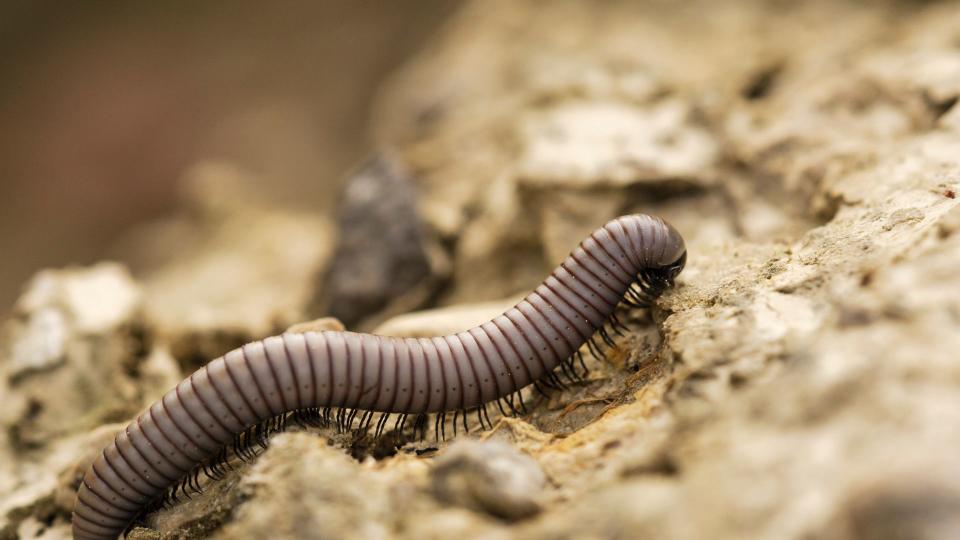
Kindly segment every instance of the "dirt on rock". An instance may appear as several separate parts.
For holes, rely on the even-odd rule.
[[[540,282],[582,237],[611,217],[635,211],[663,216],[685,235],[689,255],[686,270],[652,310],[630,314],[630,331],[604,359],[589,357],[589,379],[534,403],[530,414],[439,442],[398,441],[399,449],[328,431],[309,430],[276,435],[260,458],[237,467],[187,502],[150,514],[129,538],[508,538],[835,539],[954,538],[960,528],[960,198],[960,3],[910,1],[558,2],[475,0],[464,7],[435,39],[383,88],[370,126],[378,146],[404,167],[403,237],[419,245],[393,246],[392,269],[413,260],[411,301],[380,271],[367,305],[349,305],[351,320],[379,323],[402,307],[432,309],[388,319],[377,330],[389,335],[424,336],[468,328]],[[0,365],[0,538],[68,538],[71,497],[83,468],[121,425],[191,370],[235,345],[323,315],[316,298],[355,299],[357,290],[322,290],[369,270],[353,245],[337,250],[332,218],[260,207],[230,190],[231,167],[207,165],[192,173],[183,215],[137,232],[128,256],[135,278],[121,264],[43,271],[29,285],[4,329]]]

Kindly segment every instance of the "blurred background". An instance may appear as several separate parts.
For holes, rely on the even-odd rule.
[[[202,160],[226,160],[252,173],[266,187],[257,190],[278,201],[326,211],[336,201],[341,177],[366,153],[368,109],[380,82],[418,48],[459,5],[454,1],[424,0],[401,2],[292,0],[282,5],[244,0],[229,2],[65,2],[6,0],[0,6],[0,317],[7,312],[26,279],[38,268],[89,263],[110,255],[110,244],[130,226],[164,215],[174,206],[179,178],[190,165]]]

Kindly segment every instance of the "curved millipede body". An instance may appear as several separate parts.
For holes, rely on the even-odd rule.
[[[382,432],[389,414],[397,414],[400,430],[408,415],[415,415],[414,427],[423,430],[428,413],[434,413],[439,427],[445,412],[461,413],[474,412],[483,425],[488,402],[515,410],[513,396],[529,385],[553,387],[560,383],[559,375],[573,372],[572,357],[599,332],[609,342],[605,327],[619,303],[647,304],[671,284],[685,263],[686,251],[681,235],[661,219],[644,215],[629,215],[612,220],[586,238],[538,288],[509,311],[473,329],[444,337],[413,339],[331,331],[286,334],[249,344],[208,363],[163,396],[120,432],[86,472],[78,491],[73,516],[73,536],[78,539],[115,539],[147,507],[203,464],[223,454],[238,435],[260,438],[264,422],[279,422],[310,410],[328,420],[333,409],[337,424],[351,426],[357,411],[361,411],[360,428],[370,427],[374,413],[380,413],[376,432]]]

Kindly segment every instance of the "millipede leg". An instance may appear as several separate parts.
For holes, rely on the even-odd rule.
[[[520,411],[521,409],[522,414],[526,415],[528,412],[523,398],[522,391],[518,390],[516,393],[520,406]]]
[[[604,354],[594,340],[593,335],[586,343],[588,350],[597,358],[605,358]]]
[[[481,407],[478,407],[475,409],[478,421],[479,422],[481,426],[481,430],[484,430],[489,429],[485,426],[484,421],[482,415],[482,411]]]
[[[615,342],[614,342],[604,327],[600,327],[597,331],[605,343],[612,348],[616,346]]]
[[[375,438],[379,438],[382,435],[389,418],[389,413],[382,413],[376,425],[375,434]]]
[[[508,407],[514,416],[520,416],[520,413],[516,407],[514,403],[514,394],[510,393],[512,394],[505,395],[503,399],[507,403]]]
[[[493,428],[493,424],[490,420],[488,412],[486,407],[486,403],[481,406],[481,409],[488,425],[491,429]]]
[[[625,335],[623,332],[629,331],[629,329],[619,318],[615,312],[611,314],[611,325],[614,330],[619,336],[624,337]]]
[[[585,362],[582,352],[578,350],[577,352],[576,350],[576,355],[578,358],[580,364],[584,372],[584,376],[589,373],[589,370],[586,365]]]
[[[561,390],[565,390],[569,388],[558,376],[556,372],[549,372],[546,376],[547,380],[549,380],[553,386]]]
[[[501,399],[501,398],[496,399],[496,404],[502,416],[506,417],[509,416],[504,409]]]
[[[427,423],[427,416],[423,413],[419,413],[415,419],[413,429],[415,438],[418,430],[421,433],[419,438],[420,442],[423,442],[425,435]]]
[[[257,424],[257,442],[260,447],[265,450],[267,447],[269,432],[269,422],[266,424]]]
[[[188,500],[192,500],[192,498],[191,494],[187,492],[186,485],[186,481],[182,481],[177,485],[180,489],[180,493]]]
[[[345,432],[352,430],[354,420],[358,412],[358,409],[354,408],[347,417],[346,426]]]
[[[364,411],[361,415],[359,423],[356,432],[358,435],[366,432],[369,427],[369,423],[373,415],[373,411]]]
[[[576,384],[580,382],[580,379],[573,369],[572,358],[565,358],[560,362],[560,366],[562,373],[566,375],[571,384]]]

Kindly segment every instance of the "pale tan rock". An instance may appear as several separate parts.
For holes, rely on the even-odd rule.
[[[203,163],[190,173],[186,183],[196,215],[180,217],[183,229],[144,229],[140,234],[189,238],[189,244],[178,246],[174,256],[152,268],[144,275],[145,311],[147,319],[170,344],[176,358],[210,359],[246,342],[273,334],[304,318],[319,276],[332,249],[333,239],[329,222],[322,217],[292,212],[273,207],[262,197],[245,192],[240,173],[227,166]],[[146,235],[143,242],[151,242]]]
[[[519,296],[498,301],[454,306],[412,313],[395,317],[378,326],[373,332],[379,335],[402,337],[432,337],[449,335],[464,331],[479,325],[503,313],[514,305],[523,297]]]
[[[9,447],[6,440],[0,447],[0,451],[5,457],[3,466],[8,468],[0,478],[0,530],[9,531],[19,530],[24,537],[56,538],[69,536],[69,527],[55,516],[67,515],[72,510],[76,491],[83,473],[103,446],[112,440],[120,426],[113,424],[106,424],[86,433],[65,436],[50,442],[42,452],[34,452],[31,459],[22,459],[15,447]]]
[[[401,510],[392,508],[389,486],[386,479],[364,469],[343,452],[327,446],[324,440],[308,434],[288,434],[274,438],[271,448],[244,478],[240,488],[250,497],[272,501],[267,505],[254,503],[240,506],[233,522],[222,529],[218,536],[228,538],[243,535],[277,538],[391,538],[393,511]]]
[[[444,540],[453,537],[459,537],[474,538],[478,540],[507,540],[515,537],[508,528],[497,523],[493,523],[491,519],[465,509],[453,507],[445,507],[432,510],[429,515],[425,515],[420,519],[412,520],[402,537],[429,540]]]
[[[16,377],[25,372],[53,367],[64,359],[67,340],[79,335],[90,334],[104,334],[116,330],[136,317],[141,305],[142,292],[125,267],[115,263],[102,263],[88,269],[49,270],[40,271],[15,305],[15,327],[8,331],[14,333],[8,366],[10,376]]]
[[[35,278],[16,305],[13,317],[6,323],[0,351],[4,360],[0,365],[0,377],[7,388],[0,418],[11,435],[11,444],[41,447],[58,437],[91,429],[113,415],[131,413],[136,410],[134,402],[141,394],[127,368],[135,365],[140,359],[130,352],[142,349],[147,338],[141,315],[141,287],[130,276],[126,268],[114,263],[104,263],[93,267],[42,271]]]
[[[667,100],[642,107],[631,103],[599,100],[575,100],[559,103],[543,111],[534,111],[522,127],[524,153],[520,160],[519,171],[524,183],[538,186],[597,187],[684,178],[696,178],[712,167],[717,157],[718,145],[704,128],[690,123],[691,112],[688,105],[679,100]]]
[[[503,519],[513,520],[527,518],[539,512],[542,508],[543,494],[547,479],[537,462],[511,445],[497,441],[482,442],[465,440],[453,444],[438,457],[431,471],[433,493],[441,502],[475,509]]]
[[[325,317],[305,322],[297,323],[287,328],[286,332],[291,333],[322,332],[323,331],[344,331],[345,327],[340,321],[332,317]]]

